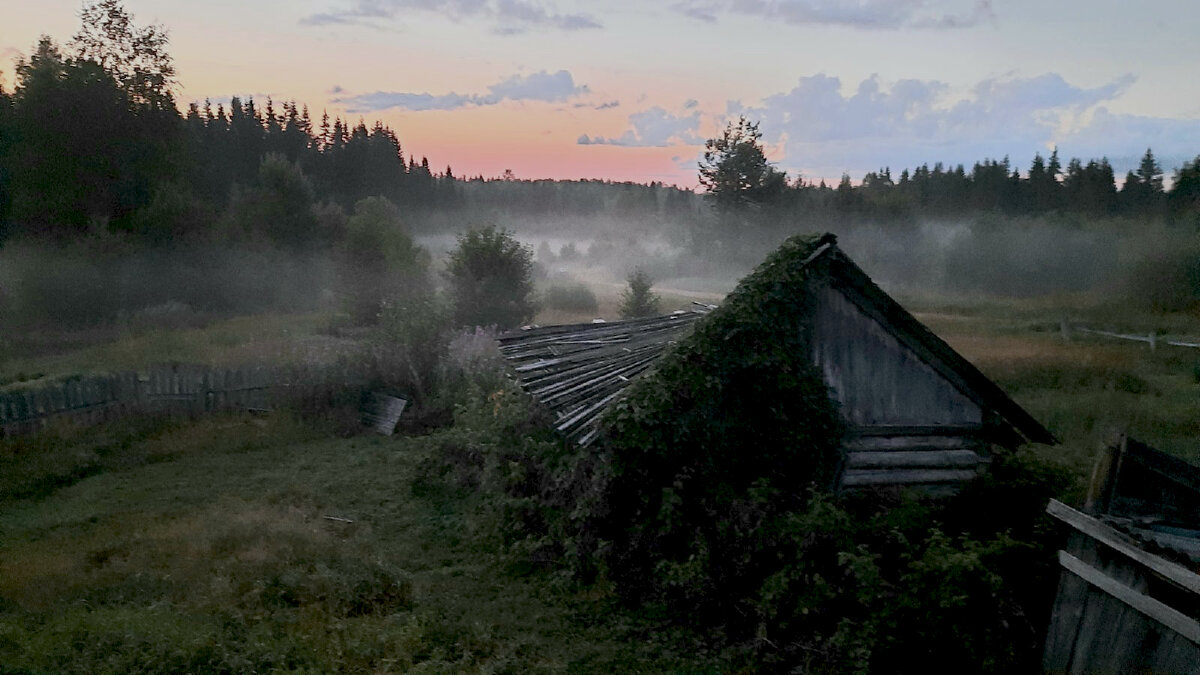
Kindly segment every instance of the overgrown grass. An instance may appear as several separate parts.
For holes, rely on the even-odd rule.
[[[0,502],[0,661],[9,672],[238,672],[282,670],[316,672],[510,672],[714,670],[726,661],[706,650],[701,639],[636,614],[616,611],[602,587],[579,592],[550,572],[517,571],[501,543],[497,516],[483,495],[442,470],[440,447],[454,441],[449,430],[418,438],[322,440],[320,431],[286,417],[248,418],[232,416],[131,432],[87,475]],[[45,463],[32,457],[54,443],[30,438],[24,452],[9,446],[10,466]]]
[[[722,634],[706,634],[660,606],[635,609],[619,604],[603,575],[595,585],[579,587],[558,565],[561,542],[520,536],[544,515],[528,496],[538,468],[522,447],[495,433],[497,417],[508,413],[504,394],[459,413],[454,424],[420,437],[331,439],[328,428],[282,415],[264,417],[219,416],[198,421],[141,421],[86,430],[66,430],[0,443],[0,665],[17,672],[245,671],[382,672],[730,671],[763,667],[765,648],[730,645]],[[1188,313],[1158,314],[1082,295],[1018,301],[990,298],[909,298],[919,318],[995,380],[1063,442],[1026,452],[1073,471],[1077,482],[1061,496],[1077,501],[1096,452],[1118,430],[1186,458],[1200,459],[1200,351],[1074,335],[1065,342],[1058,330],[1063,314],[1082,323],[1141,334],[1152,330],[1200,337],[1200,318]],[[202,328],[126,335],[111,345],[9,361],[0,372],[106,370],[165,360],[213,362],[304,352],[295,345],[324,344],[325,318],[307,315],[232,319]],[[962,596],[934,563],[949,560],[987,582],[995,570],[988,548],[960,549],[955,540],[929,539],[907,574],[944,595],[944,606],[973,615],[975,596]],[[779,582],[780,597],[805,599],[818,588],[803,569]],[[851,551],[845,562],[831,556],[828,569],[861,576],[880,564]],[[965,504],[961,511],[988,515],[993,499],[980,497],[978,509]],[[462,362],[474,363],[474,341],[455,348]],[[910,627],[921,622],[898,610],[884,617]],[[596,286],[601,312],[616,299]],[[863,639],[848,622],[847,644]],[[885,552],[892,532],[879,531]]]
[[[1162,346],[1152,351],[1148,345],[1073,332],[1064,339],[1060,322],[1063,315],[1080,324],[1141,335],[1153,332],[1200,337],[1200,316],[1188,313],[1163,314],[1087,298],[1060,298],[1024,303],[992,299],[952,304],[943,300],[917,299],[908,304],[919,308],[916,316],[989,376],[1056,435],[1063,444],[1038,450],[1047,457],[1067,462],[1080,477],[1087,473],[1099,448],[1123,432],[1188,460],[1200,460],[1200,383],[1196,375],[1200,364],[1200,349]]]
[[[34,385],[47,378],[88,373],[144,369],[147,365],[174,362],[225,365],[252,363],[330,363],[356,348],[355,341],[328,335],[332,317],[327,313],[308,314],[270,314],[215,320],[203,327],[144,327],[136,329],[97,329],[73,332],[24,332],[19,336],[8,336],[9,358],[0,358],[0,386]]]

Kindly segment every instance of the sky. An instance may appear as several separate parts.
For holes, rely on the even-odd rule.
[[[743,114],[760,124],[769,159],[795,179],[836,181],[846,172],[857,182],[868,171],[942,162],[948,165],[1008,156],[1018,168],[1058,146],[1060,157],[1109,158],[1120,176],[1150,147],[1168,172],[1200,154],[1200,80],[1193,65],[1200,4],[1192,0],[694,0],[264,0],[125,0],[138,25],[159,24],[168,29],[179,79],[178,102],[225,101],[233,95],[296,101],[354,122],[380,120],[397,131],[405,152],[468,176],[499,176],[509,169],[519,178],[597,178],[694,186],[705,139],[718,135],[728,121]],[[41,33],[65,44],[78,28],[79,0],[0,0],[0,83],[13,88],[13,60],[29,53]]]

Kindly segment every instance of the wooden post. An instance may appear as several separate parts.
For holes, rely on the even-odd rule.
[[[1154,331],[1149,332],[1149,343],[1151,352],[1156,350],[1156,335]]]
[[[1064,316],[1060,322],[1060,326],[1061,336],[1064,342],[1065,343],[1070,342],[1070,329],[1068,321]]]

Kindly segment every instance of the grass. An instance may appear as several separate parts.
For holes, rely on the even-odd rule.
[[[355,348],[355,341],[328,335],[332,316],[322,313],[296,315],[274,314],[236,317],[214,321],[206,326],[193,328],[97,329],[72,333],[29,333],[21,335],[19,343],[10,340],[9,359],[0,358],[0,386],[30,386],[58,376],[140,369],[152,364],[175,362],[220,365],[255,363],[330,362]]]
[[[500,540],[497,509],[482,492],[435,469],[446,428],[424,437],[336,439],[320,426],[281,414],[268,417],[217,416],[196,421],[149,420],[89,429],[62,428],[34,437],[0,442],[0,672],[262,671],[357,672],[726,671],[751,666],[656,617],[622,610],[605,587],[577,589],[553,572],[519,565]],[[1122,431],[1186,459],[1200,459],[1200,351],[1080,336],[1064,341],[1057,326],[1064,313],[1082,323],[1141,333],[1153,330],[1200,336],[1200,317],[1131,311],[1086,296],[1022,300],[923,297],[904,301],[928,326],[992,378],[1063,442],[1035,451],[1071,468],[1082,483],[1096,454],[1112,434]],[[202,328],[123,336],[114,343],[8,362],[0,372],[114,369],[162,360],[215,361],[302,353],[305,345],[322,343],[323,318],[308,315],[232,319]],[[594,287],[602,314],[615,306],[620,289]],[[664,294],[664,309],[691,298]],[[592,316],[543,317],[538,320],[589,320]]]
[[[434,437],[327,439],[315,428],[283,416],[260,418],[221,416],[190,423],[164,423],[124,437],[120,450],[97,454],[123,458],[34,495],[0,495],[0,664],[3,672],[236,672],[281,670],[315,672],[530,672],[709,669],[721,662],[694,644],[679,645],[653,621],[613,610],[603,590],[575,591],[548,573],[513,572],[497,538],[494,518],[476,493],[428,475],[429,460],[438,440]]]
[[[1147,344],[1073,333],[1064,341],[1059,325],[1063,315],[1082,325],[1112,328],[1141,335],[1154,331],[1200,337],[1200,317],[1187,313],[1162,314],[1133,310],[1087,296],[1046,298],[1030,301],[983,299],[947,301],[943,299],[911,299],[905,304],[916,309],[917,317],[996,382],[1061,441],[1060,445],[1038,449],[1038,453],[1068,465],[1082,481],[1090,471],[1097,452],[1122,432],[1187,460],[1200,461],[1200,350],[1165,346],[1151,352]]]

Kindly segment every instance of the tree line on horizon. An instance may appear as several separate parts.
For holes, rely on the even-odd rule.
[[[959,216],[991,212],[1013,216],[1070,213],[1094,217],[1119,217],[1195,219],[1200,211],[1200,156],[1176,169],[1170,189],[1165,188],[1163,168],[1148,147],[1136,170],[1129,171],[1118,189],[1114,169],[1106,158],[1083,161],[1074,157],[1063,167],[1056,147],[1047,158],[1038,152],[1024,175],[1006,156],[1002,160],[986,159],[975,163],[968,172],[962,163],[949,167],[940,162],[903,170],[894,178],[890,167],[866,173],[857,186],[846,173],[836,186],[799,177],[792,181],[766,159],[758,124],[743,117],[729,123],[721,136],[707,141],[698,177],[714,207],[725,214],[760,211],[770,215],[792,212],[822,212],[852,219],[902,219]]]
[[[700,202],[714,203],[720,213],[756,211],[786,223],[793,216],[821,216],[836,222],[958,216],[987,212],[1021,215],[1061,212],[1087,215],[1194,219],[1200,210],[1200,157],[1178,168],[1168,190],[1161,167],[1149,148],[1136,171],[1128,172],[1119,188],[1109,161],[1070,159],[1064,167],[1055,149],[1046,159],[1039,153],[1024,174],[1007,159],[977,161],[968,172],[964,166],[923,165],[894,177],[890,167],[867,173],[857,185],[845,174],[837,186],[789,178],[765,161],[757,125],[743,118],[729,125],[723,137],[709,140],[699,174],[705,194],[656,182],[524,180],[514,176],[462,178],[405,154],[397,133],[380,122],[352,122],[323,113],[319,122],[298,102],[232,98],[228,104],[192,103],[181,113],[172,92],[175,73],[161,26],[136,27],[118,0],[103,0],[82,10],[82,28],[64,48],[44,36],[29,57],[17,60],[12,91],[0,86],[0,235],[69,241],[101,232],[118,233],[139,242],[170,243],[198,237],[221,241],[263,240],[287,248],[311,248],[340,241],[347,217],[364,198],[381,197],[395,204],[406,217],[437,212],[501,213],[539,217],[566,215],[654,218],[687,223],[704,217]],[[729,164],[729,177],[706,172],[717,157]]]

